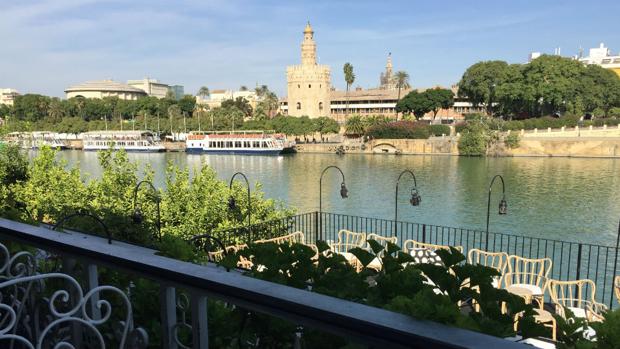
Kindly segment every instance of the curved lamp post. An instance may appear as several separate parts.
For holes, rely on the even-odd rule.
[[[488,252],[489,232],[490,211],[492,187],[495,181],[498,177],[501,181],[502,185],[502,198],[499,203],[498,212],[499,215],[507,215],[507,203],[505,197],[505,183],[503,177],[500,175],[495,175],[492,179],[488,191],[488,201],[486,221],[486,246],[485,248]]]
[[[340,192],[341,198],[345,199],[348,198],[348,190],[345,183],[345,177],[343,172],[338,166],[332,165],[326,167],[322,172],[320,177],[319,186],[319,214],[318,212],[319,218],[318,223],[320,227],[320,239],[322,239],[322,229],[323,231],[322,222],[322,182],[323,176],[329,168],[333,168],[339,171],[342,177],[342,182],[340,188]]]
[[[196,235],[191,238],[189,243],[193,243],[197,248],[202,248],[207,255],[211,246],[216,245],[220,247],[223,252],[224,256],[228,256],[228,252],[225,247],[225,246],[221,240],[215,237],[210,234],[206,233],[207,234]],[[204,241],[204,243],[200,242]]]
[[[102,227],[110,245],[112,242],[112,238],[108,228],[106,224],[98,217],[93,214],[86,212],[77,212],[72,214],[65,216],[58,221],[52,228],[52,230],[56,230],[64,225],[65,222],[75,217],[88,217],[95,221]]]
[[[414,186],[411,190],[411,196],[409,201],[412,206],[419,206],[421,202],[421,198],[418,192],[417,187],[417,182],[415,174],[410,170],[405,170],[400,173],[396,183],[395,195],[394,228],[394,236],[397,236],[398,208],[398,202],[399,184],[402,176],[406,174],[410,174],[414,181]]]
[[[142,211],[140,205],[137,205],[137,195],[140,187],[144,184],[148,185],[155,194],[154,199],[157,209],[157,217],[156,226],[158,237],[158,239],[160,242],[162,237],[161,232],[161,219],[160,204],[161,200],[158,191],[151,182],[147,180],[140,181],[135,187],[133,194],[133,207],[132,220],[134,224],[142,224],[144,220],[144,216]]]
[[[229,211],[233,211],[237,209],[237,205],[235,200],[232,194],[232,189],[233,182],[236,176],[242,176],[245,181],[247,189],[248,205],[248,233],[251,234],[251,191],[249,182],[245,174],[241,172],[236,172],[231,178],[229,184],[229,189],[231,192],[231,194],[228,201],[228,205]]]

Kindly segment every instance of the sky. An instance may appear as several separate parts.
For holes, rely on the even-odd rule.
[[[456,83],[468,66],[483,60],[504,60],[511,63],[524,63],[532,50],[550,54],[559,46],[563,55],[577,55],[581,46],[585,51],[604,42],[616,55],[620,50],[620,28],[617,24],[620,1],[483,0],[437,1],[410,0],[396,1],[335,0],[285,1],[261,0],[73,0],[21,1],[0,0],[0,88],[15,88],[21,93],[37,93],[61,97],[68,86],[90,80],[109,79],[124,82],[129,79],[154,78],[166,83],[184,85],[186,93],[195,94],[201,85],[216,89],[236,89],[243,85],[251,87],[264,84],[281,96],[286,95],[286,65],[299,64],[303,28],[308,20],[314,28],[320,63],[331,66],[333,87],[345,89],[342,67],[347,61],[353,65],[356,77],[354,85],[366,88],[377,87],[388,53],[392,53],[394,69],[408,71],[413,87],[449,86]]]

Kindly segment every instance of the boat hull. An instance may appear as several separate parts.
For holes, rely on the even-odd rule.
[[[165,148],[131,148],[115,147],[111,149],[114,151],[124,150],[126,152],[153,153],[162,152],[165,152]],[[87,147],[89,148],[84,148],[81,150],[86,151],[101,151],[108,150],[111,148]]]
[[[255,150],[247,149],[215,149],[193,148],[186,148],[186,152],[189,154],[222,154],[245,155],[279,155],[284,151],[281,149],[259,149]]]

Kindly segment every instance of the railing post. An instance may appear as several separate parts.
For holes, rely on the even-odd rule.
[[[94,289],[99,286],[98,279],[98,272],[96,264],[88,264],[87,267],[86,273],[87,287],[89,291]],[[100,308],[96,305],[99,301],[99,294],[95,293],[91,298],[90,303],[90,307],[92,319],[97,320],[101,319],[101,313]]]
[[[207,297],[193,292],[192,291],[191,298],[192,331],[193,348],[208,349],[209,346],[208,341],[208,332],[207,309]]]
[[[321,237],[319,233],[319,212],[317,211],[315,211],[315,244],[316,242],[316,241],[320,240]]]
[[[176,292],[175,288],[163,285],[160,285],[160,303],[162,334],[162,348],[177,349],[178,347],[177,342],[175,339],[174,330],[177,323],[176,304]]]
[[[576,280],[580,280],[581,268],[582,245],[582,244],[583,243],[579,243],[578,246],[577,255],[576,276]],[[575,291],[575,296],[574,294],[575,299],[578,299],[578,288],[575,288],[574,293]],[[589,291],[592,292],[592,290]]]
[[[423,224],[422,227],[422,242],[425,243],[426,243],[426,224]]]

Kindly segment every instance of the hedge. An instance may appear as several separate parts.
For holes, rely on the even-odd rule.
[[[434,136],[450,135],[450,127],[446,125],[430,125],[428,127],[429,129],[429,133]]]
[[[366,132],[366,136],[377,139],[427,139],[430,135],[429,127],[420,123],[409,121],[397,121],[369,127]]]

